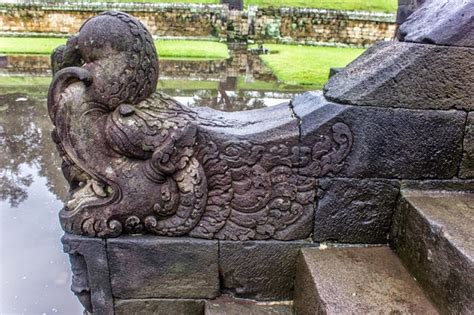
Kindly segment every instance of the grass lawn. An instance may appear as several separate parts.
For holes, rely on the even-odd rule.
[[[316,8],[340,10],[358,10],[373,11],[392,12],[396,12],[398,5],[398,0],[245,0],[246,5],[257,5],[261,7],[267,7],[271,6],[278,7],[301,7]]]
[[[244,0],[245,5],[257,5],[261,7],[267,7],[271,6],[278,7],[301,7],[318,8],[340,10],[359,10],[372,11],[395,12],[397,8],[397,0]],[[194,3],[217,4],[221,1],[217,0],[88,0],[91,2],[140,2],[163,3]]]
[[[352,48],[319,47],[313,46],[284,45],[272,44],[266,44],[265,47],[270,49],[270,54],[260,56],[264,62],[274,73],[279,79],[287,84],[293,84],[312,85],[318,87],[322,87],[327,81],[330,67],[344,67],[358,56],[364,52],[364,49]]]
[[[209,41],[195,41],[173,40],[161,40],[155,42],[160,58],[167,59],[227,59],[229,56],[226,44]],[[0,53],[13,54],[50,54],[53,49],[60,45],[65,43],[67,39],[61,38],[34,38],[12,37],[0,37]]]
[[[225,59],[229,58],[228,49],[226,44],[212,41],[196,41],[174,40],[161,40],[159,41],[155,41],[160,58],[171,59]]]

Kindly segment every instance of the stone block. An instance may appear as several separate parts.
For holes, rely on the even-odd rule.
[[[390,226],[399,191],[399,181],[383,180],[334,179],[322,179],[318,188],[318,204],[315,213],[314,241],[318,242],[333,241],[345,243],[387,243]]]
[[[391,244],[405,265],[423,288],[428,296],[435,302],[442,314],[470,314],[474,308],[474,193],[468,193],[433,191],[425,191],[403,190],[393,221],[391,235]]]
[[[407,109],[341,105],[329,102],[319,93],[307,93],[295,98],[292,102],[293,110],[300,121],[302,147],[308,147],[308,152],[313,151],[313,155],[323,155],[319,167],[313,167],[301,170],[302,174],[308,174],[318,177],[318,170],[332,166],[328,176],[367,178],[412,179],[448,179],[457,176],[459,164],[462,156],[462,143],[466,114],[462,111],[411,110]],[[327,146],[331,141],[337,144],[332,147]],[[334,160],[341,162],[335,164]]]
[[[350,314],[355,312],[359,314],[439,314],[407,271],[396,255],[387,247],[373,247],[371,248],[332,248],[323,250],[315,249],[303,249],[298,259],[297,271],[295,283],[295,296],[294,305],[296,314]]]
[[[69,254],[72,274],[72,280],[71,289],[85,309],[87,311],[93,314],[113,315],[113,300],[110,282],[106,248],[106,243],[103,239],[91,238],[68,234],[66,233],[61,239],[65,253]]]
[[[464,143],[463,150],[464,152],[460,172],[460,178],[474,178],[474,112],[470,112],[468,116],[467,121],[466,128],[464,136]]]
[[[170,299],[133,299],[131,300],[117,300],[115,303],[115,315],[128,315],[132,314],[137,315],[147,315],[151,314],[156,315],[199,315],[204,314],[204,300]]]
[[[108,240],[107,246],[111,278],[112,289],[115,297],[121,299],[162,298],[177,298],[188,299],[215,298],[219,292],[218,263],[218,241],[213,241],[183,238],[170,238],[147,236],[137,236],[135,237],[122,237]]]
[[[455,46],[474,47],[474,2],[470,1],[450,0],[438,0],[434,1],[427,1],[412,14],[405,23],[401,25],[397,36],[403,41],[430,44],[450,46]]]
[[[452,180],[426,180],[422,181],[414,180],[407,180],[401,181],[401,189],[406,190],[416,190],[425,191],[430,190],[435,191],[439,191],[464,192],[474,192],[474,179],[461,180],[463,179],[454,179]]]
[[[376,106],[381,107],[397,107],[417,109],[459,109],[474,110],[474,105],[472,101],[474,88],[474,49],[458,47],[451,47],[398,42],[380,42],[369,49],[337,75],[332,77],[324,88],[325,96],[332,101],[347,104]]]
[[[261,241],[243,242],[221,241],[220,246],[219,269],[223,291],[231,294],[237,297],[254,299],[259,300],[286,300],[292,298],[296,259],[299,251],[303,247],[314,246],[314,244],[304,241],[283,242],[277,241]]]
[[[223,296],[215,300],[207,301],[205,308],[205,314],[208,315],[260,315],[264,314],[279,315],[292,315],[293,313],[291,302],[261,302],[245,299],[237,299],[227,296]]]

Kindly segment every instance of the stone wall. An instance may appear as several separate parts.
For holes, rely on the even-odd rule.
[[[336,44],[340,43],[352,45],[361,45],[366,46],[380,40],[389,40],[394,37],[395,27],[392,14],[341,11],[323,10],[318,9],[284,8],[277,9],[273,8],[259,9],[256,13],[254,39],[260,39],[275,40],[288,42],[309,43],[331,43]]]
[[[244,42],[248,40],[316,44],[367,46],[378,40],[386,40],[392,38],[395,30],[395,15],[379,13],[334,11],[328,10],[296,8],[262,8],[252,7],[247,11],[229,10],[227,5],[166,4],[124,3],[120,4],[108,3],[67,3],[45,4],[39,1],[31,1],[16,3],[8,3],[4,0],[0,4],[0,33],[16,33],[43,35],[47,34],[66,35],[74,34],[85,20],[101,11],[110,10],[121,10],[129,13],[141,20],[155,37],[216,38],[221,41]]]

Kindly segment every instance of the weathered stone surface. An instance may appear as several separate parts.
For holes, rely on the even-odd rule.
[[[474,2],[463,0],[438,0],[434,1],[425,1],[423,5],[417,9],[399,29],[398,36],[402,41],[411,42],[440,45],[474,47]]]
[[[437,314],[436,310],[430,303],[422,291],[394,253],[387,247],[375,247],[371,248],[333,248],[324,250],[314,249],[303,249],[298,259],[297,272],[295,283],[295,297],[294,306],[296,314],[342,314],[355,312],[362,314]]]
[[[107,244],[112,288],[114,296],[121,299],[162,298],[180,298],[187,299],[214,298],[219,294],[218,257],[218,246],[217,241],[209,241],[184,238],[167,238],[143,236],[123,237],[108,240]]]
[[[393,246],[403,262],[442,312],[446,314],[470,314],[474,308],[474,193],[460,193],[416,191],[403,191],[394,219],[391,236]]]
[[[223,291],[242,298],[249,298],[259,300],[282,300],[291,299],[293,291],[293,285],[295,270],[295,265],[299,250],[304,247],[315,246],[311,243],[302,241],[296,242],[279,242],[275,241],[247,242],[241,242],[221,241],[220,245],[219,268],[221,283]]]
[[[399,0],[398,3],[397,15],[396,19],[397,25],[403,24],[408,18],[417,8],[421,6],[421,4],[426,0]]]
[[[380,42],[369,49],[337,75],[331,78],[324,88],[325,97],[333,101],[347,104],[366,105],[384,107],[398,107],[418,109],[453,109],[451,108],[474,110],[473,96],[474,86],[474,49],[457,47],[451,47],[398,42]]]
[[[215,300],[207,301],[205,308],[205,315],[261,315],[265,314],[278,315],[292,315],[293,311],[291,302],[260,302],[249,300],[237,299],[227,296],[223,296]]]
[[[467,119],[466,130],[464,136],[464,144],[463,149],[464,153],[461,166],[460,173],[460,178],[474,178],[474,112],[470,112]]]
[[[462,154],[462,142],[466,113],[461,111],[410,110],[374,107],[338,105],[327,101],[320,93],[307,93],[295,98],[292,102],[293,110],[300,121],[301,137],[302,144],[313,149],[313,155],[326,154],[317,166],[303,167],[299,172],[317,177],[320,169],[326,169],[326,164],[332,164],[331,170],[326,170],[327,176],[336,175],[340,177],[407,179],[454,178],[457,174]],[[333,140],[338,150],[328,154],[332,149],[324,145],[324,141],[329,140],[328,136],[331,129],[333,130]],[[347,127],[344,133],[334,129],[339,126],[338,122],[343,122]],[[335,163],[332,158],[340,159],[341,163]],[[318,130],[319,134],[315,134],[313,130]],[[305,152],[301,152],[303,160]]]
[[[345,243],[387,243],[390,226],[399,191],[399,181],[382,180],[334,179],[323,179],[319,181],[318,192],[318,204],[315,213],[315,224],[313,237],[314,241],[319,242],[333,241]]]
[[[75,235],[65,234],[62,238],[65,253],[69,254],[71,264],[72,278],[72,282],[71,289],[84,307],[86,311],[95,314],[114,315],[112,291],[110,284],[109,271],[105,241],[100,239],[92,239]]]
[[[60,215],[62,226],[67,232],[94,237],[116,237],[122,234],[152,233],[162,236],[188,236],[231,240],[270,239],[286,240],[305,239],[311,234],[316,181],[314,177],[300,174],[299,169],[306,165],[316,165],[325,155],[305,156],[305,161],[300,161],[300,150],[298,122],[291,114],[288,104],[247,112],[225,113],[205,108],[189,108],[161,93],[155,93],[158,67],[156,53],[149,33],[139,21],[122,12],[106,12],[87,21],[67,45],[57,50],[53,57],[58,72],[52,82],[48,96],[48,108],[55,127],[53,138],[63,159],[63,171],[71,187],[71,195]],[[324,175],[345,157],[341,155],[339,159],[333,159],[319,175]],[[85,64],[70,65],[68,60],[84,60]],[[335,141],[326,144],[338,151]],[[321,130],[332,135],[335,130]],[[71,54],[79,58],[65,58]]]
[[[449,191],[454,192],[458,191],[463,192],[474,192],[474,180],[465,180],[456,179],[452,180],[426,180],[422,181],[414,180],[407,180],[401,181],[401,189],[406,190],[422,190],[440,191],[444,192]]]
[[[151,314],[156,315],[199,315],[204,314],[204,300],[164,299],[133,299],[131,300],[119,300],[115,301],[115,315],[147,315]]]

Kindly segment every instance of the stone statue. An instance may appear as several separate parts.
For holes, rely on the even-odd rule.
[[[189,108],[161,93],[155,92],[158,78],[158,59],[151,35],[136,18],[121,12],[107,12],[86,21],[77,35],[53,53],[52,58],[55,75],[49,91],[48,102],[49,113],[55,126],[52,135],[63,160],[62,170],[70,185],[70,199],[60,213],[62,228],[69,233],[94,237],[114,237],[124,234],[149,233],[166,236],[187,236],[210,239],[247,240],[271,239],[288,240],[308,238],[312,231],[317,177],[339,170],[352,145],[352,135],[348,126],[342,122],[335,122],[328,127],[315,129],[312,143],[301,144],[298,120],[292,113],[290,103],[250,112],[224,113],[205,108]]]

